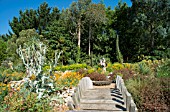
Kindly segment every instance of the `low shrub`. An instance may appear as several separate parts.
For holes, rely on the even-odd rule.
[[[24,76],[25,78],[25,74],[21,72],[17,72],[7,69],[8,70],[4,70],[1,74],[0,72],[0,82],[2,82],[6,84],[10,82],[10,81],[14,81],[15,80],[16,81],[21,80]]]
[[[139,72],[139,67],[138,63],[133,63],[131,69],[132,70],[138,72]]]
[[[96,71],[94,68],[90,68],[89,70],[88,68],[88,74],[90,74]]]
[[[0,83],[0,102],[3,103],[1,102],[5,99],[4,98],[8,93],[8,89],[7,84],[5,84],[1,82]],[[0,105],[1,105],[1,104],[0,103]]]
[[[51,109],[49,105],[49,100],[47,98],[45,99],[38,100],[37,98],[37,94],[29,91],[30,90],[28,90],[24,88],[19,91],[15,92],[16,91],[10,91],[8,95],[6,96],[5,97],[3,103],[4,103],[4,107],[2,108],[6,109],[3,111],[22,111],[33,112],[37,111],[39,112],[39,111],[43,112],[47,111],[47,112],[51,110]]]
[[[97,73],[98,72],[94,72],[90,74],[85,75],[87,76],[85,77],[91,77],[89,78],[93,81],[107,81],[108,79],[107,80],[106,75]]]
[[[80,74],[76,72],[67,72],[63,74],[58,78],[57,82],[56,80],[57,85],[60,84],[58,85],[62,85],[66,87],[73,87],[78,86],[76,85],[80,82],[78,81],[82,79],[84,75]]]
[[[77,73],[81,74],[85,76],[87,73],[88,75],[88,70],[86,69],[80,69],[76,71],[78,72]]]
[[[128,90],[132,95],[136,105],[138,106],[136,107],[140,107],[141,103],[142,105],[142,100],[140,99],[142,99],[140,95],[140,89],[144,87],[142,86],[145,86],[145,83],[144,82],[139,79],[141,78],[136,77],[138,78],[132,78],[125,82],[126,86]]]
[[[104,72],[102,67],[98,67],[96,72],[101,73],[99,74],[103,74],[103,72]]]
[[[144,81],[147,81],[147,85],[143,88],[142,88],[140,92],[140,96],[142,97],[142,103],[141,107],[142,111],[166,111],[168,108],[166,104],[165,103],[164,96],[161,90],[160,82],[159,79],[153,79],[149,80],[147,79]]]
[[[133,70],[139,73],[140,74],[144,75],[148,76],[146,75],[152,75],[153,76],[158,73],[155,72],[157,72],[157,68],[163,64],[164,62],[164,60],[152,60],[154,61],[150,60],[143,60],[140,62],[132,64],[132,68],[131,66],[132,70]]]
[[[53,75],[55,76],[50,78],[53,79],[56,83],[58,81],[62,74],[63,73],[57,73],[59,72],[55,73]]]
[[[130,80],[126,81],[126,86],[128,90],[132,95],[139,111],[144,112],[149,111],[161,111],[161,112],[169,110],[168,109],[168,105],[166,103],[165,97],[161,88],[162,88],[161,83],[159,79],[155,78],[140,76],[139,78],[139,76],[132,79],[128,79]]]
[[[71,64],[73,65],[62,66],[58,66],[54,68],[54,71],[60,71],[73,70],[77,70],[83,68],[87,68],[87,65],[85,64]],[[47,66],[46,68],[48,68]]]
[[[111,80],[115,80],[117,75],[118,75],[122,76],[124,80],[128,80],[128,79],[133,77],[135,73],[133,73],[135,72],[131,70],[126,68],[122,68],[124,69],[116,70],[113,72],[111,72],[113,73],[108,75],[110,76],[109,79]]]
[[[43,71],[49,71],[50,70],[50,66],[47,65],[43,67]]]
[[[112,66],[113,70],[119,70],[124,68],[124,65],[120,63],[114,63]]]
[[[140,62],[139,64],[138,62],[139,68],[139,73],[145,75],[150,75],[152,71],[151,70],[149,66],[145,63],[144,62]]]
[[[111,63],[108,63],[106,67],[106,71],[111,72],[113,71],[113,68]]]
[[[123,75],[120,73],[114,74],[116,73],[112,73],[107,76],[109,76],[109,80],[110,80],[114,82],[116,81],[116,76],[118,75],[122,77]]]
[[[170,76],[169,78],[165,77],[167,78],[164,77],[160,77],[162,78],[159,78],[161,83],[161,90],[163,93],[164,98],[165,102],[165,103],[169,108],[170,106],[170,82],[169,84],[170,80]]]
[[[170,77],[170,60],[167,60],[159,66],[156,71],[157,71],[156,76],[157,77]]]
[[[131,69],[132,69],[132,65],[134,64],[128,63],[123,63],[124,67],[124,68]]]

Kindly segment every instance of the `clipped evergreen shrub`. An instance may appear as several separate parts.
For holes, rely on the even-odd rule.
[[[83,68],[87,68],[87,65],[85,64],[71,64],[73,65],[60,66],[55,67],[54,70],[55,71],[60,71],[73,70],[77,70]]]

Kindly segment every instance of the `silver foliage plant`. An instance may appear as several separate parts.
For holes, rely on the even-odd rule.
[[[43,65],[45,64],[46,58],[46,53],[47,49],[46,45],[39,41],[34,41],[29,45],[30,44],[25,44],[22,48],[21,44],[17,50],[17,52],[21,58],[26,69],[27,77],[26,79],[25,77],[25,82],[31,91],[33,91],[37,93],[38,95],[38,99],[41,99],[42,97],[46,97],[54,91],[55,91],[55,89],[54,84],[52,79],[50,79],[50,71],[52,70],[50,67],[49,73],[45,74],[42,70]],[[57,57],[57,55],[55,55],[55,63],[56,64],[59,58],[61,53],[59,53]],[[35,80],[31,80],[31,78],[33,74],[36,78]]]
[[[41,42],[38,43],[34,42],[33,41],[32,45],[28,46],[27,44],[26,47],[27,48],[22,48],[20,44],[19,49],[18,47],[17,52],[21,58],[26,69],[27,75],[27,77],[31,77],[34,73],[35,76],[38,76],[42,70],[42,67],[44,63],[46,58],[45,53],[46,55],[46,49],[47,49],[46,45],[45,45]]]

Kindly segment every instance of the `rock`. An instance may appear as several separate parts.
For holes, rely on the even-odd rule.
[[[61,98],[63,98],[63,95],[61,94],[58,96]]]
[[[68,93],[66,93],[62,96],[65,98],[69,97],[68,96]]]
[[[66,94],[66,91],[64,91],[63,90],[62,95]]]
[[[73,93],[68,93],[68,96],[72,96]]]
[[[69,93],[74,93],[75,87],[74,89],[70,89]]]
[[[68,89],[67,88],[66,93],[69,93],[70,91],[70,89]]]

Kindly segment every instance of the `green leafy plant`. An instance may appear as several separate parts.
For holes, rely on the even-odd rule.
[[[144,111],[167,111],[168,109],[169,104],[165,101],[169,101],[169,98],[165,100],[166,99],[164,99],[167,94],[165,95],[162,90],[163,86],[161,86],[161,82],[160,79],[149,77],[141,76],[137,76],[137,77],[132,78],[126,81],[126,86],[128,90],[132,95],[139,111],[143,112]]]
[[[139,72],[144,75],[150,75],[152,72],[150,68],[147,64],[143,62],[140,62],[138,63],[139,67]]]
[[[17,91],[10,91],[8,95],[4,97],[4,102],[3,102],[6,106],[5,110],[10,111],[26,111],[33,112],[37,111],[46,112],[50,111],[49,100],[48,98],[39,100],[37,98],[37,94],[32,92],[24,87],[23,88],[16,92]]]
[[[134,99],[135,103],[137,106],[137,107],[141,107],[139,106],[143,103],[142,102],[140,94],[140,90],[144,85],[145,87],[145,83],[140,80],[140,78],[133,78],[135,79],[130,79],[127,81],[125,83],[128,90],[132,95]]]
[[[157,68],[157,71],[156,76],[159,77],[165,77],[169,78],[170,76],[170,60],[166,60],[165,63],[164,63]]]
[[[110,63],[108,63],[106,69],[106,71],[111,72],[113,71],[112,64]]]
[[[119,70],[123,68],[125,68],[123,64],[119,63],[114,63],[112,66],[113,70]]]
[[[116,43],[116,55],[118,56],[116,56],[119,63],[123,64],[123,56],[119,48],[119,36],[117,34]]]
[[[84,77],[87,73],[88,75],[88,70],[86,69],[80,69],[76,71],[79,72],[77,73],[84,75]]]
[[[83,68],[87,68],[87,65],[85,64],[71,64],[73,65],[60,66],[55,67],[54,70],[55,71],[60,71],[73,70],[77,70]]]
[[[13,80],[17,81],[22,79],[25,75],[23,72],[16,72],[10,69],[8,69],[4,70],[1,74],[0,72],[0,82],[2,82],[6,84],[7,84],[11,81],[15,81]]]
[[[90,74],[94,72],[95,72],[95,68],[91,68],[89,69],[88,70],[88,74]]]
[[[55,86],[54,82],[50,77],[49,75],[40,74],[37,76],[33,77],[34,75],[31,76],[29,81],[25,82],[25,84],[26,88],[30,89],[32,92],[36,92],[38,94],[37,98],[40,99],[44,97],[47,97],[51,95],[51,92],[52,94],[55,90]]]
[[[0,105],[4,104],[2,103],[4,99],[4,98],[8,93],[8,89],[7,84],[5,84],[1,82],[0,83],[0,103],[1,101]]]

